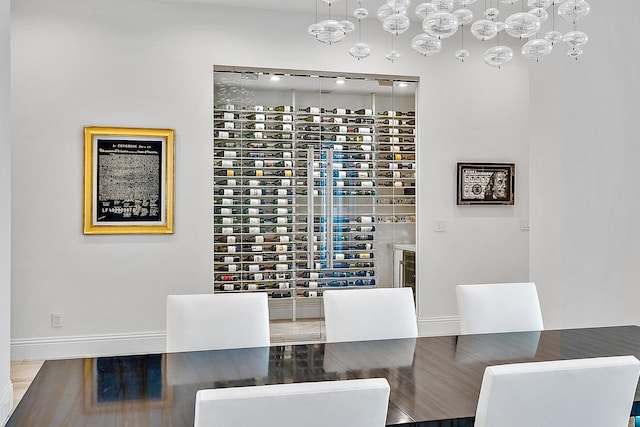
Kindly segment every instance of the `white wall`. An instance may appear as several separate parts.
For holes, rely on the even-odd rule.
[[[528,233],[520,230],[520,219],[528,216],[528,77],[526,64],[519,59],[501,70],[486,67],[479,58],[461,65],[453,57],[453,45],[440,55],[427,59],[405,49],[401,60],[392,65],[379,54],[358,62],[347,54],[348,44],[323,46],[304,34],[313,17],[217,8],[205,5],[137,0],[13,0],[12,11],[13,242],[12,357],[48,357],[162,349],[165,324],[165,298],[168,293],[210,292],[212,272],[212,66],[216,64],[419,76],[418,206],[419,310],[422,334],[457,331],[454,284],[482,281],[526,280],[528,276]],[[168,127],[176,129],[176,234],[169,236],[84,236],[81,231],[82,159],[82,127],[88,125],[150,127]],[[512,161],[517,164],[516,207],[455,207],[455,163],[459,161]],[[381,31],[364,28],[386,50],[390,41]],[[61,312],[65,323],[61,329],[50,328],[50,313]],[[434,221],[446,221],[448,231],[435,234],[432,229]],[[402,43],[407,45],[412,36],[407,34]],[[366,25],[380,25],[372,20]]]
[[[640,156],[638,106],[640,83],[637,37],[634,28],[640,12],[640,3],[635,0],[623,0],[610,7],[608,1],[592,2],[592,13],[577,26],[591,37],[584,54],[578,61],[570,60],[562,55],[550,57],[531,68],[531,255],[531,278],[538,283],[546,327],[578,327],[598,325],[637,324],[640,316],[637,306],[640,290],[638,285],[640,250],[640,224],[637,219],[640,203],[637,196],[640,173],[638,162]]]
[[[10,0],[0,0],[0,423],[2,425],[12,408],[13,400],[12,385],[10,381],[10,327],[11,253],[11,211],[10,207],[11,199],[11,175],[10,122],[10,74],[9,70],[10,38],[9,26],[10,8]]]

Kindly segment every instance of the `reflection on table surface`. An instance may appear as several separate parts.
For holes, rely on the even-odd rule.
[[[432,427],[456,426],[461,427],[472,426],[484,368],[489,365],[530,361],[633,354],[640,358],[640,328],[635,326],[481,335],[426,337],[414,339],[295,345],[278,345],[262,348],[92,358],[46,361],[7,424],[11,426],[45,425],[50,426],[192,426],[196,393],[198,389],[312,381],[329,381],[343,379],[385,377],[391,385],[388,425],[417,425]],[[636,393],[636,401],[640,403],[640,394]]]

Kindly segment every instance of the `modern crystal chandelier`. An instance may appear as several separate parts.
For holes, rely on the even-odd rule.
[[[421,32],[411,40],[411,49],[426,57],[439,53],[446,38],[455,44],[458,38],[459,47],[454,56],[463,63],[472,55],[464,46],[466,33],[490,45],[483,55],[484,63],[498,68],[510,61],[514,55],[513,49],[500,43],[501,34],[524,41],[520,52],[526,59],[538,61],[564,45],[568,56],[577,60],[588,41],[588,35],[578,29],[578,22],[590,13],[590,4],[584,0],[426,0],[413,8],[413,17],[422,22]],[[372,51],[371,46],[362,40],[362,21],[370,16],[369,10],[364,7],[364,0],[357,0],[357,7],[351,11],[348,6],[348,0],[344,0],[344,20],[333,16],[342,15],[342,10],[334,12],[331,7],[342,0],[322,0],[329,8],[328,19],[318,20],[318,0],[316,0],[316,22],[308,26],[308,33],[320,42],[330,44],[338,43],[357,28],[358,40],[349,50],[350,55],[359,60],[368,57]],[[401,54],[393,48],[393,39],[411,27],[410,0],[386,0],[377,8],[376,17],[381,21],[383,30],[392,35],[391,50],[384,56],[393,63]],[[351,21],[349,15],[356,19],[356,23]]]

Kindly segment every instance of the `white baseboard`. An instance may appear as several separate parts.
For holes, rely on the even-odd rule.
[[[4,425],[11,413],[13,408],[13,386],[10,380],[4,387],[0,393],[0,425]]]
[[[155,332],[146,332],[122,334],[110,334],[24,339],[11,339],[11,360],[39,360],[84,357],[106,356],[124,354],[147,354],[164,352],[166,347],[166,334],[164,330]],[[459,334],[459,317],[431,317],[418,319],[418,330],[420,336],[430,336],[455,335]],[[302,310],[312,312],[303,314],[316,316],[317,301],[310,301],[308,307],[297,307]],[[278,310],[282,310],[283,318],[291,318],[284,315],[287,310],[292,310],[288,307],[272,307]],[[301,318],[307,317],[302,314]]]
[[[418,318],[418,328],[419,336],[432,336],[455,335],[460,334],[459,317],[455,316],[449,316],[445,317],[440,317]]]
[[[110,334],[24,339],[11,339],[11,360],[38,360],[85,357],[105,356],[123,354],[144,354],[164,352],[166,347],[166,334],[164,330],[160,332],[146,332],[122,334]]]

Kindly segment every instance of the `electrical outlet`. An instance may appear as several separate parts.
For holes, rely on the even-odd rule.
[[[60,313],[52,313],[51,316],[51,326],[54,328],[61,328],[63,323],[62,314]]]

